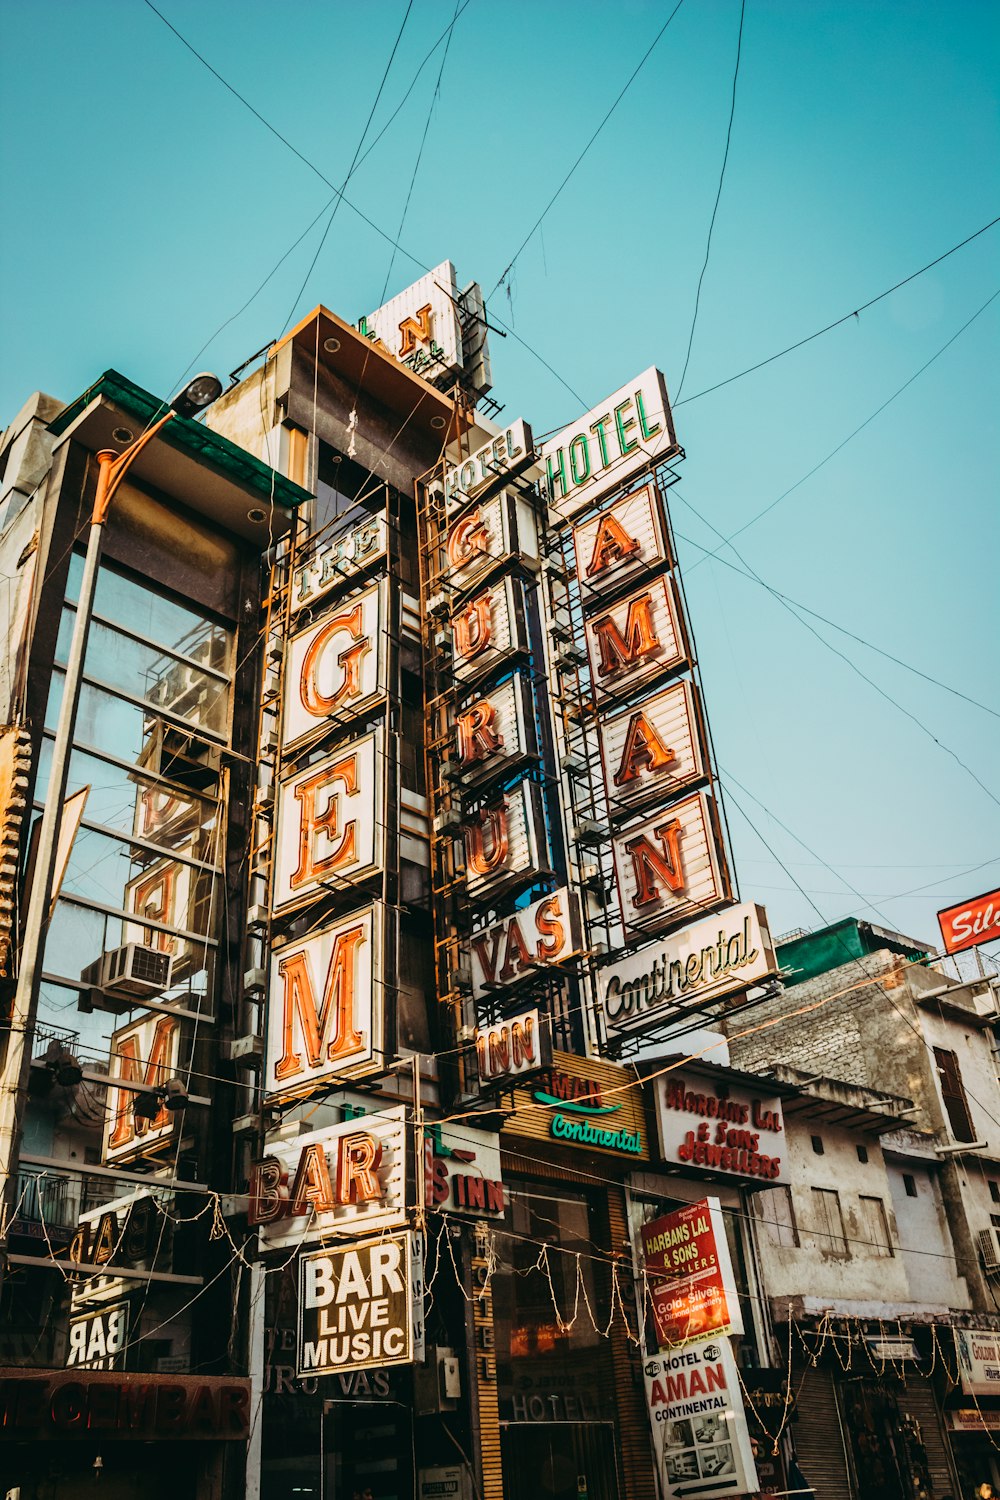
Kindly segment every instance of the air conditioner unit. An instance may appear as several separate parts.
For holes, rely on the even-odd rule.
[[[993,1228],[978,1230],[977,1237],[980,1260],[984,1271],[989,1276],[995,1276],[1000,1274],[1000,1248],[998,1248],[997,1233]]]
[[[105,953],[100,960],[99,987],[105,991],[141,996],[158,996],[170,986],[173,956],[159,948],[133,943]]]
[[[567,672],[587,664],[587,652],[580,644],[567,644],[555,655],[555,667],[558,672]]]

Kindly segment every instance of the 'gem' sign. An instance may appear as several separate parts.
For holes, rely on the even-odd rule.
[[[321,892],[325,882],[358,881],[381,869],[384,837],[383,818],[384,732],[381,728],[341,746],[323,759],[283,781],[278,788],[273,897],[274,910],[277,914],[307,902]]]

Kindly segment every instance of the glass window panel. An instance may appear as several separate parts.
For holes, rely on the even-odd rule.
[[[71,757],[66,791],[69,795],[85,786],[90,787],[84,815],[86,819],[182,853],[191,851],[186,848],[194,832],[201,831],[207,859],[216,864],[215,843],[210,837],[218,816],[218,803],[179,786],[167,786],[81,751],[74,751]],[[44,740],[40,752],[36,800],[44,801],[47,789],[52,749],[52,740]]]
[[[43,964],[45,973],[78,982],[86,968],[104,954],[131,942],[149,942],[150,929],[141,923],[91,910],[70,901],[59,899],[47,934]],[[166,948],[175,957],[171,987],[155,998],[165,1001],[173,999],[197,1009],[201,997],[208,993],[209,970],[214,961],[212,947],[203,941],[179,938],[154,930],[151,946],[173,945]],[[161,899],[157,894],[152,894],[150,900]]]
[[[228,717],[229,683],[163,652],[153,645],[134,639],[95,621],[90,630],[84,668],[86,676],[145,700],[176,717],[192,722],[219,736],[225,733]],[[56,650],[56,664],[63,667],[67,659],[75,618],[71,610],[63,610]]]
[[[198,612],[155,593],[142,583],[129,578],[104,564],[99,570],[94,605],[95,614],[122,625],[151,642],[199,659],[221,671],[229,671],[230,636],[223,627]],[[83,562],[81,554],[73,554],[65,597],[72,602],[78,601]]]
[[[174,728],[157,715],[93,686],[84,684],[81,689],[74,740],[125,760],[132,760],[140,767],[202,791],[216,786],[217,760],[208,748],[191,753],[185,733]],[[65,674],[56,668],[52,675],[46,714],[46,728],[54,729],[58,720]]]

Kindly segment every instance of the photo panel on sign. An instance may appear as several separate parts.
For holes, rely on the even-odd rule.
[[[459,593],[473,587],[476,581],[515,556],[525,558],[530,567],[538,557],[537,525],[531,508],[518,495],[502,490],[493,496],[467,506],[455,514],[449,524],[446,545],[449,589]]]
[[[368,518],[359,526],[323,543],[311,558],[294,570],[292,577],[291,610],[293,614],[314,604],[387,555],[388,529],[386,517],[384,513]]]
[[[620,907],[627,937],[648,931],[661,931],[688,921],[697,911],[706,911],[729,900],[730,890],[722,852],[714,803],[706,792],[696,792],[638,824],[614,834],[613,848]]]
[[[365,1115],[284,1140],[266,1140],[264,1155],[251,1169],[248,1220],[258,1227],[262,1250],[288,1249],[322,1239],[380,1232],[404,1224],[406,1217],[406,1129],[404,1105],[372,1110]]]
[[[465,697],[455,714],[455,736],[452,765],[460,775],[462,784],[472,788],[488,780],[507,775],[524,760],[538,755],[537,728],[530,682],[524,673],[516,672],[504,682]]]
[[[344,745],[281,782],[278,789],[272,896],[273,911],[277,914],[297,908],[324,891],[364,880],[382,868],[384,840],[384,726]]]
[[[599,735],[610,816],[614,819],[652,802],[666,804],[708,777],[703,720],[695,686],[687,679],[674,683],[647,698],[633,708],[603,718],[599,723]]]
[[[313,624],[290,638],[285,662],[282,731],[282,750],[286,752],[292,747],[325,729],[331,730],[376,702],[385,691],[387,639],[385,631],[386,582],[382,580],[343,600]]]
[[[509,575],[495,580],[474,594],[451,614],[454,678],[461,683],[475,681],[500,668],[509,657],[520,652],[526,653],[529,647],[525,614],[524,587],[520,580]]]
[[[466,890],[473,901],[484,900],[510,884],[526,882],[548,871],[550,863],[540,786],[524,780],[463,818],[463,828]]]
[[[378,901],[350,915],[332,920],[320,931],[288,942],[273,950],[266,1012],[264,1091],[266,1097],[297,1096],[333,1082],[362,1075],[383,1059],[386,1010],[383,971],[385,908]]]
[[[601,606],[602,596],[612,594],[628,582],[671,565],[666,527],[660,494],[651,482],[603,507],[599,513],[573,527],[573,539],[582,603],[585,610]]]
[[[662,575],[640,589],[586,619],[585,630],[592,682],[598,705],[628,696],[689,665],[689,653],[683,622],[672,582]]]
[[[567,520],[605,494],[624,485],[656,461],[661,461],[680,451],[675,436],[663,373],[651,367],[542,445],[540,451],[550,512],[558,520]]]
[[[147,1014],[114,1032],[111,1038],[106,1105],[103,1126],[102,1161],[105,1165],[122,1164],[172,1142],[176,1137],[184,1112],[168,1110],[162,1100],[146,1100],[153,1110],[153,1118],[136,1117],[134,1106],[142,1093],[147,1097],[181,1074],[183,1029],[181,1018],[165,1011]]]

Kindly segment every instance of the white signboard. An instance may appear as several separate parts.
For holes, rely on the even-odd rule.
[[[384,837],[383,792],[384,765],[383,732],[381,728],[341,746],[322,759],[281,782],[278,789],[272,903],[276,913],[308,902],[327,883],[337,887],[343,882],[362,880],[381,868]]]
[[[385,584],[384,580],[342,601],[336,609],[289,639],[284,670],[284,707],[282,723],[282,748],[283,752],[324,727],[329,728],[376,701],[384,689],[387,640],[385,634]]]
[[[652,569],[670,562],[665,522],[658,493],[652,484],[647,484],[629,495],[604,507],[595,515],[572,529],[577,571],[584,608],[598,602],[601,595],[608,593],[639,574],[648,574]]]
[[[254,1165],[250,1180],[249,1222],[260,1226],[260,1242],[263,1249],[286,1249],[330,1236],[357,1235],[393,1228],[406,1222],[405,1183],[406,1131],[404,1107],[399,1105],[285,1140],[267,1142],[265,1157]]]
[[[380,902],[333,922],[323,930],[272,950],[271,977],[267,1003],[264,1088],[265,1096],[297,1095],[321,1085],[363,1074],[382,1054],[384,1042],[384,995],[382,973],[384,909]]]
[[[417,373],[431,380],[461,370],[463,366],[462,332],[457,302],[458,292],[454,265],[447,259],[368,316],[360,320],[359,329],[363,335],[377,341],[391,356]]]
[[[954,1332],[955,1336],[959,1380],[963,1393],[976,1395],[994,1395],[1000,1393],[1000,1332],[980,1330],[968,1330],[956,1328]]]
[[[622,486],[633,476],[678,450],[663,374],[652,366],[542,445],[540,452],[550,509],[556,519],[566,520],[612,489]]]
[[[666,578],[660,577],[638,591],[586,620],[585,629],[592,681],[598,703],[626,696],[664,676],[676,672],[688,664],[688,650],[683,624],[672,583]]]
[[[325,1248],[300,1256],[297,1375],[311,1376],[385,1367],[412,1362],[414,1337],[409,1233],[381,1237],[340,1248]]]
[[[480,999],[494,992],[507,990],[522,980],[542,975],[546,967],[563,961],[583,947],[577,896],[565,887],[561,888],[487,927],[472,933],[468,940],[474,998]]]
[[[548,865],[547,845],[542,814],[540,788],[531,782],[522,781],[483,807],[467,815],[463,823],[466,889],[473,900],[481,900],[509,882],[546,872]]]
[[[681,680],[645,699],[638,707],[602,719],[598,727],[609,807],[613,817],[653,801],[663,805],[708,776],[702,726],[692,682]]]
[[[763,906],[743,902],[681,930],[610,964],[597,972],[598,991],[604,1024],[609,1037],[666,1024],[674,1010],[704,1004],[759,983],[779,971]]]
[[[729,884],[720,856],[714,804],[705,792],[697,792],[612,837],[620,905],[626,933],[643,930],[663,930],[687,921],[698,909],[705,910],[729,900]]]
[[[472,498],[498,478],[519,468],[529,461],[533,452],[531,429],[521,418],[506,427],[485,445],[457,463],[448,465],[445,470],[445,490],[446,506],[450,508]]]
[[[501,1174],[500,1142],[497,1134],[447,1122],[429,1124],[425,1130],[425,1201],[428,1209],[465,1214],[480,1218],[497,1218],[503,1216],[505,1205]]]
[[[644,1361],[645,1387],[655,1455],[663,1495],[671,1500],[693,1497],[708,1500],[757,1492],[758,1482],[735,1361],[728,1338],[721,1338],[687,1345],[677,1352],[647,1357]]]
[[[527,650],[528,643],[524,615],[523,593],[519,581],[508,575],[491,583],[462,604],[451,616],[454,677],[459,681],[473,681],[496,669],[511,653]]]
[[[182,1113],[168,1111],[162,1102],[153,1120],[135,1117],[134,1106],[140,1091],[150,1092],[164,1087],[168,1080],[181,1073],[181,1019],[174,1014],[150,1013],[112,1033],[108,1074],[107,1104],[104,1115],[102,1161],[107,1165],[129,1161],[169,1142],[175,1137]],[[115,1080],[121,1080],[133,1087],[115,1087]]]
[[[764,1088],[758,1090],[729,1078],[724,1068],[714,1074],[679,1068],[654,1079],[654,1107],[661,1158],[665,1163],[685,1165],[693,1171],[772,1186],[789,1182],[781,1101]]]
[[[502,684],[492,687],[465,701],[455,714],[455,743],[453,763],[468,786],[487,778],[508,774],[515,763],[537,753],[536,723],[529,681],[523,673],[516,672]]]
[[[516,553],[531,561],[538,557],[537,525],[530,506],[519,496],[503,491],[466,508],[449,523],[446,544],[448,585],[451,590],[461,591],[473,586],[476,580]]]
[[[378,559],[386,556],[388,537],[386,517],[383,513],[366,520],[358,527],[320,546],[313,557],[293,571],[291,609],[293,614],[313,604]]]
[[[512,1017],[476,1027],[476,1049],[479,1078],[482,1083],[502,1081],[537,1072],[551,1064],[551,1044],[548,1030],[543,1028],[540,1012],[537,1007]]]
[[[123,1368],[128,1344],[129,1314],[130,1304],[125,1299],[69,1320],[69,1339],[66,1358],[66,1367],[94,1370],[113,1370]]]

